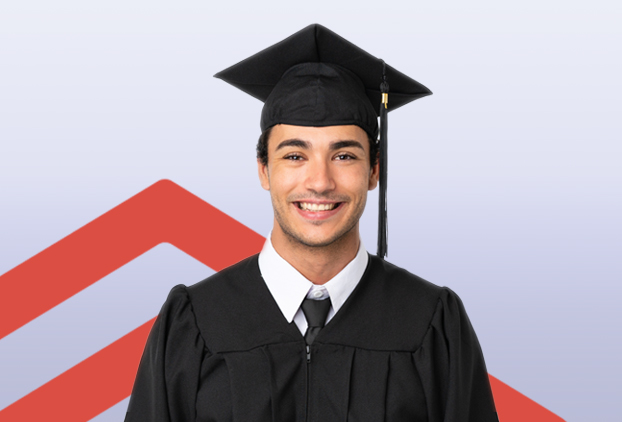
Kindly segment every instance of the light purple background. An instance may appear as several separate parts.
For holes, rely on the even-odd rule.
[[[91,2],[26,0],[0,4],[0,275],[157,181],[168,178],[265,236],[272,226],[272,213],[268,193],[259,188],[253,148],[259,133],[260,103],[211,75],[315,22],[321,23],[429,87],[434,94],[390,114],[389,260],[435,283],[451,287],[462,297],[482,344],[490,373],[570,421],[619,421],[617,402],[622,396],[622,311],[620,306],[622,258],[621,36],[622,6],[614,1],[429,2],[405,1],[222,2],[116,0]],[[0,410],[154,316],[173,285],[194,283],[213,272],[171,245],[162,244],[0,341]],[[362,237],[370,253],[375,251],[377,193],[371,193],[362,224]],[[95,419],[100,422],[123,420],[127,399]]]

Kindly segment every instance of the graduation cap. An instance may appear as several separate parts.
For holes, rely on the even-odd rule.
[[[277,124],[309,126],[357,125],[379,142],[380,178],[378,244],[377,255],[384,259],[387,252],[387,210],[386,203],[387,181],[387,113],[414,100],[432,94],[429,89],[321,25],[313,24],[299,31],[282,41],[214,75],[265,103],[262,112],[260,126],[263,131]]]

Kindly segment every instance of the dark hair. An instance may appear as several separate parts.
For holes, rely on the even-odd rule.
[[[271,131],[274,126],[272,126],[262,132],[258,140],[256,148],[257,158],[263,165],[267,165],[268,159],[268,142],[270,135]],[[379,146],[375,138],[366,132],[367,134],[370,147],[370,166],[373,167],[377,164]]]

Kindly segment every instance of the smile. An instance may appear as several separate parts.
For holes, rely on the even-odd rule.
[[[300,210],[313,212],[328,211],[332,210],[336,208],[341,204],[340,202],[334,203],[326,203],[322,204],[305,202],[296,202],[296,204]]]

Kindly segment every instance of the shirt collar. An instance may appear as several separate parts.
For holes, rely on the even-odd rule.
[[[300,273],[288,262],[277,253],[271,242],[271,232],[258,256],[258,262],[261,274],[278,306],[288,322],[293,321],[295,315],[308,292],[313,288],[314,284]],[[369,257],[361,240],[356,257],[351,261],[336,275],[323,285],[328,292],[335,314],[347,299],[362,277],[367,265]]]

